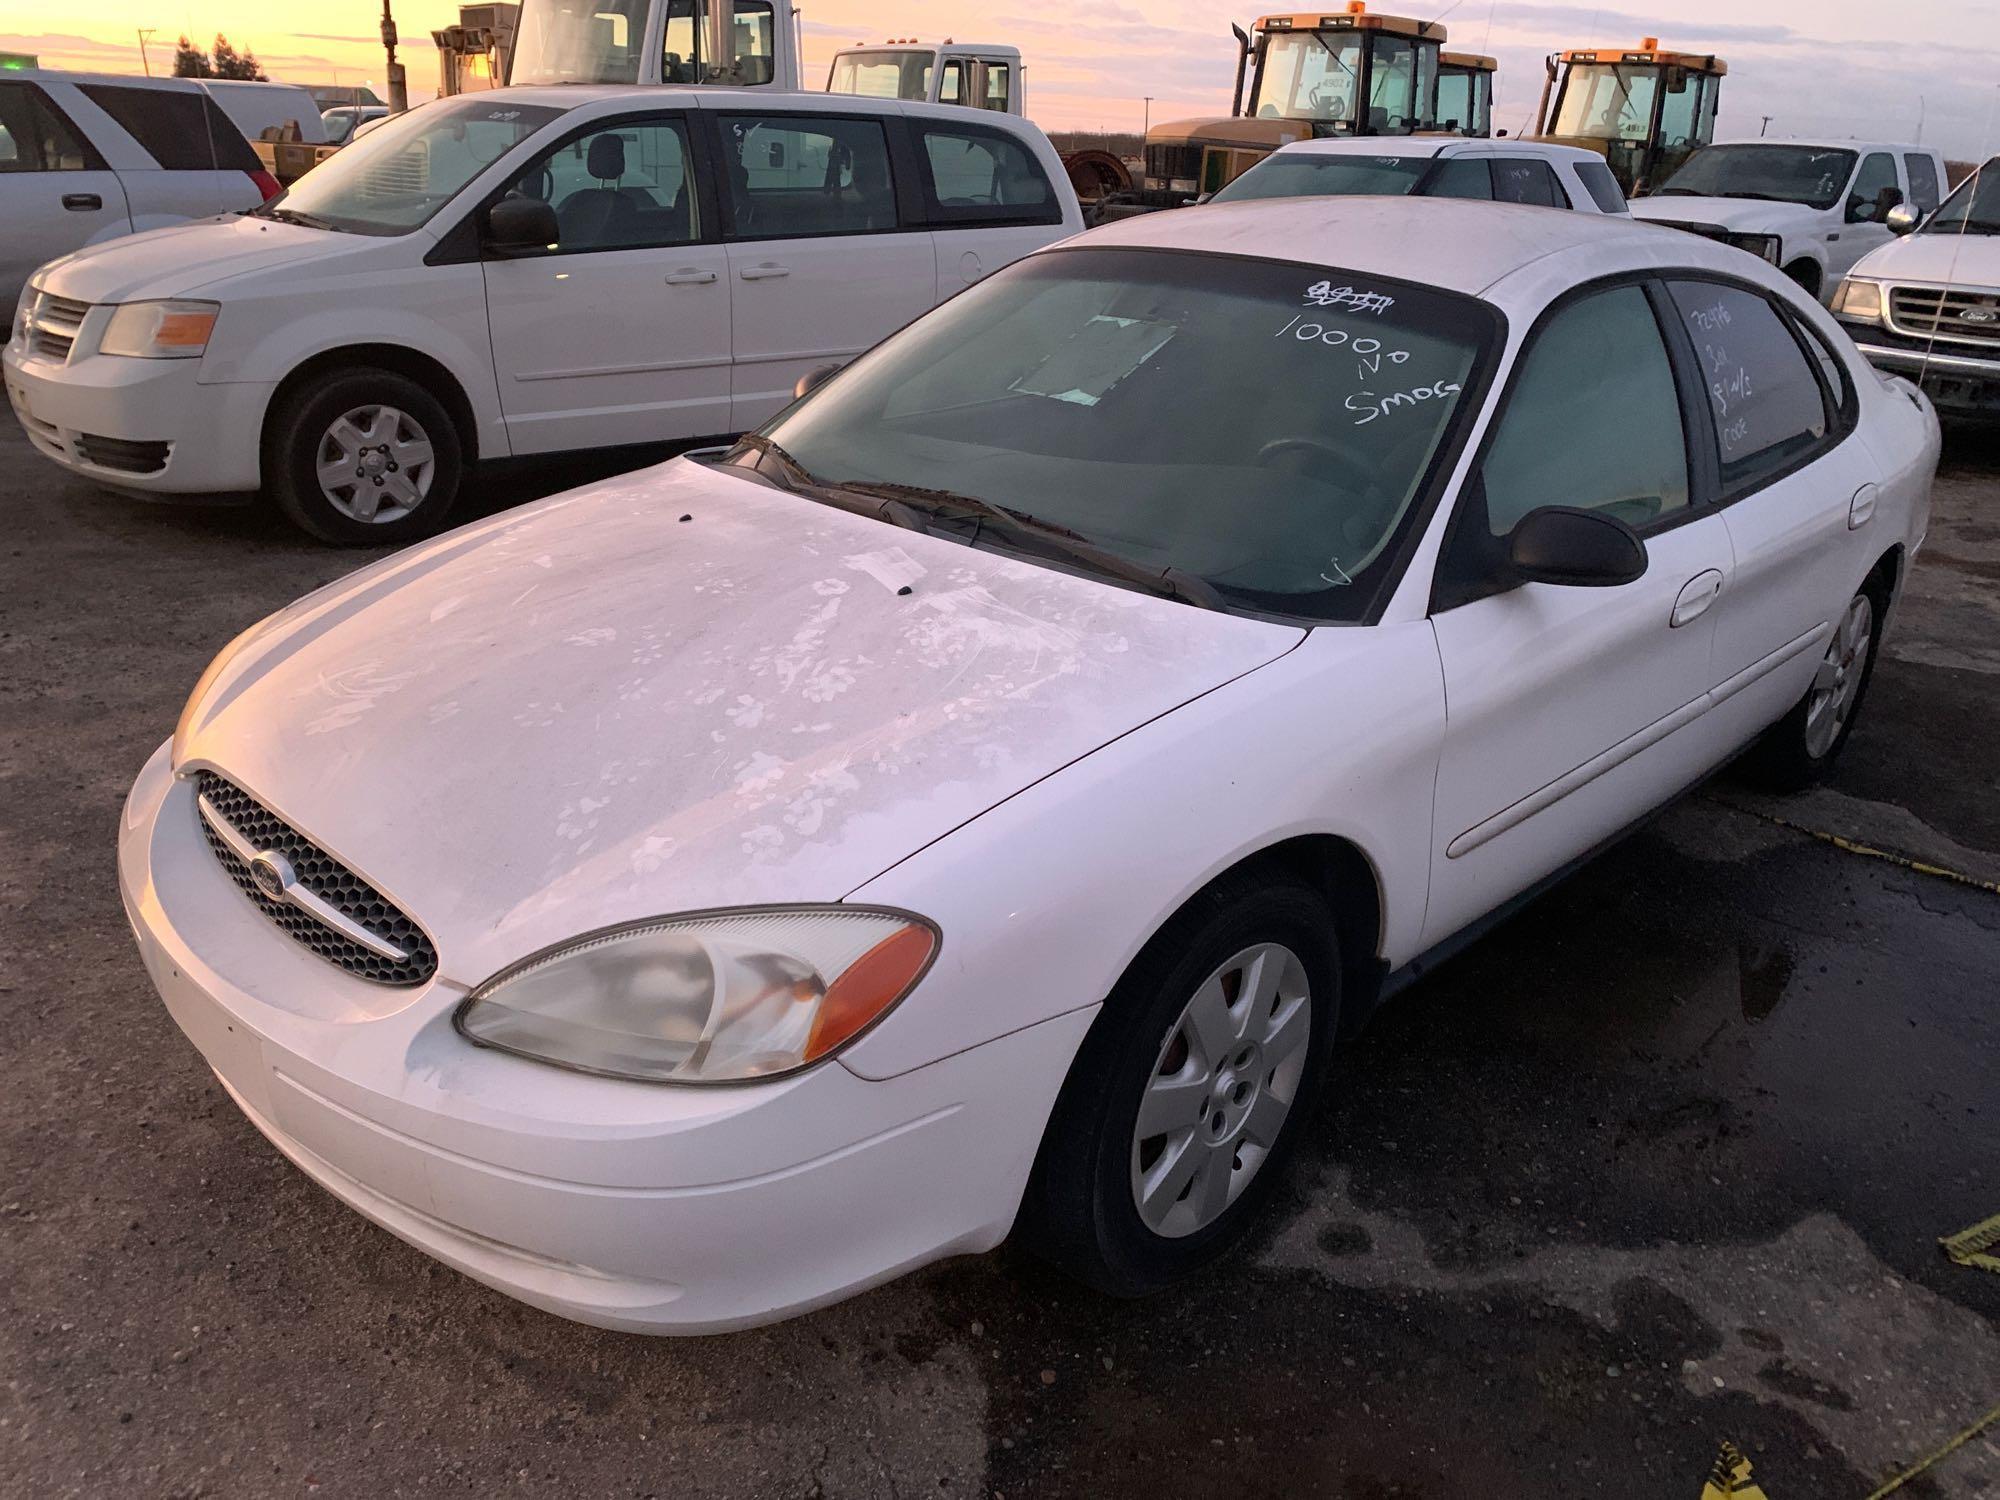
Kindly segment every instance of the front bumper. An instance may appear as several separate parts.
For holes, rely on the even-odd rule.
[[[1841,320],[1865,359],[1875,368],[1912,379],[1942,412],[1954,415],[2000,418],[2000,358],[1954,352],[1950,345],[1925,346],[1922,341],[1901,338],[1878,325]]]
[[[259,489],[261,427],[273,386],[252,383],[202,384],[198,378],[201,361],[121,358],[77,352],[66,361],[27,353],[16,341],[0,355],[9,402],[30,441],[44,456],[103,486],[131,493],[174,496],[242,496]]]
[[[352,977],[291,942],[231,885],[198,833],[191,784],[175,777],[164,745],[140,773],[120,822],[120,887],[148,971],[172,1015],[252,1122],[297,1165],[351,1207],[430,1255],[509,1295],[559,1315],[618,1330],[695,1333],[746,1327],[810,1309],[947,1254],[991,1249],[1009,1230],[1054,1096],[1092,1013],[1066,1015],[883,1082],[864,1081],[836,1062],[770,1083],[703,1089],[651,1086],[587,1077],[468,1045],[449,1025],[464,988],[442,978],[402,991]]]

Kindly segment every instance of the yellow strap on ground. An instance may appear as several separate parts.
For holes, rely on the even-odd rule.
[[[1881,860],[1913,872],[1948,880],[2000,896],[2000,884],[1945,867],[1932,864],[1831,833],[1802,825],[1773,814],[1721,799],[1716,799],[1729,808],[1756,817],[1780,827],[1812,837],[1851,853]]]
[[[1870,1494],[1866,1500],[1881,1500],[1924,1473],[1962,1446],[2000,1420],[2000,1406],[1996,1406],[1973,1424],[1953,1437],[1938,1449],[1907,1470],[1899,1474]]]
[[[2000,1257],[1988,1252],[2000,1247],[2000,1214],[1938,1241],[1948,1258],[1958,1265],[2000,1273]]]
[[[1763,1490],[1750,1479],[1752,1464],[1732,1443],[1724,1441],[1701,1493],[1700,1500],[1769,1500]]]

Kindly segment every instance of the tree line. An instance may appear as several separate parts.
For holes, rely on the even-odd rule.
[[[217,33],[210,53],[193,46],[186,34],[179,37],[176,47],[173,72],[176,77],[209,78],[258,81],[269,81],[253,51],[238,52],[223,34]]]

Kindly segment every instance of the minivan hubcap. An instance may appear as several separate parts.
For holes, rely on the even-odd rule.
[[[1131,1147],[1131,1187],[1140,1218],[1155,1234],[1176,1239],[1212,1225],[1247,1186],[1277,1143],[1303,1075],[1311,1022],[1310,982],[1300,957],[1279,943],[1264,943],[1242,950],[1219,966],[1197,989],[1168,1033],[1141,1099]]]
[[[1852,712],[1862,681],[1872,629],[1872,604],[1867,595],[1857,595],[1849,604],[1815,676],[1808,700],[1805,733],[1806,750],[1815,760],[1829,753]]]
[[[340,513],[361,523],[382,524],[401,519],[415,509],[429,492],[435,472],[434,446],[422,425],[405,411],[383,404],[353,408],[333,421],[321,437],[315,457],[316,476],[324,498]]]

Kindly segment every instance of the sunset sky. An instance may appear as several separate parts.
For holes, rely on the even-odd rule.
[[[1452,47],[1494,53],[1501,61],[1495,123],[1514,131],[1527,123],[1541,90],[1541,56],[1560,45],[1636,45],[1643,34],[1658,34],[1667,46],[1723,54],[1732,69],[1722,94],[1720,136],[1755,137],[1768,113],[1771,134],[1912,138],[1916,133],[1958,159],[2000,151],[1992,134],[2000,77],[2000,9],[1990,0],[1907,0],[1892,6],[1869,0],[1683,0],[1659,11],[1534,0],[1441,0]],[[1030,113],[1046,128],[1138,129],[1148,93],[1154,120],[1226,111],[1234,63],[1229,21],[1248,23],[1256,12],[1190,0],[805,0],[806,79],[821,83],[831,54],[844,44],[906,36],[1013,43],[1024,51]],[[51,11],[0,0],[0,49],[37,52],[46,66],[139,72],[135,28],[152,26],[155,69],[169,69],[174,38],[184,31],[205,47],[218,30],[257,53],[274,79],[382,83],[378,0],[81,0],[52,26]],[[437,70],[427,31],[457,19],[449,0],[395,0],[413,101],[432,94]]]

